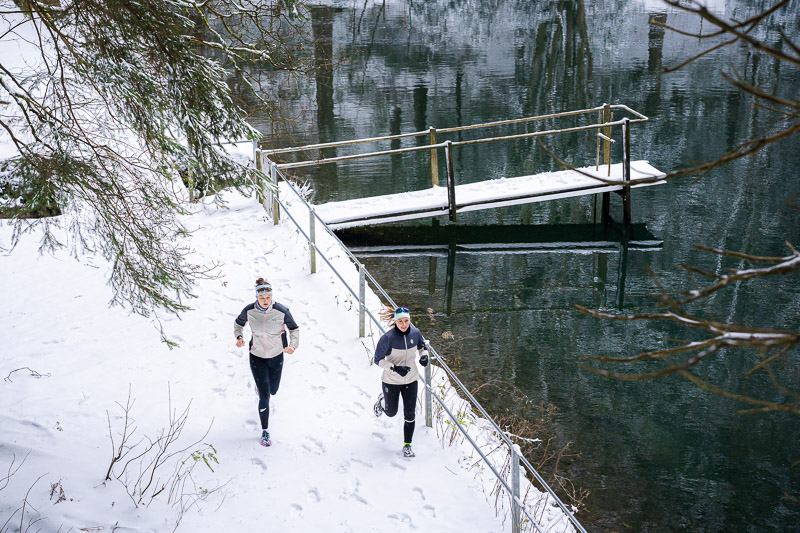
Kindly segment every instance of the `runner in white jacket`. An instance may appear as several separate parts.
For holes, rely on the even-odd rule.
[[[258,407],[262,430],[261,441],[262,446],[271,446],[271,441],[268,429],[269,423],[269,406],[270,396],[275,395],[279,388],[284,358],[284,353],[291,354],[299,347],[299,329],[288,308],[272,300],[272,286],[261,277],[256,282],[256,301],[245,307],[234,322],[234,332],[237,347],[244,347],[243,327],[249,323],[252,335],[249,345],[250,366],[259,395]]]

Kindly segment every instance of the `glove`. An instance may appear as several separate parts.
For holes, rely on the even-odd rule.
[[[407,366],[392,366],[392,370],[397,373],[401,376],[406,376],[409,372],[411,367]]]
[[[421,366],[425,367],[428,365],[429,359],[427,354],[420,357],[419,362]]]

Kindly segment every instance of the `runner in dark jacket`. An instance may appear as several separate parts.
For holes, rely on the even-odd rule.
[[[403,399],[404,425],[404,439],[403,454],[407,457],[415,457],[411,445],[415,424],[415,416],[419,374],[416,365],[417,354],[422,367],[428,365],[428,354],[424,339],[420,331],[410,323],[410,312],[406,307],[399,307],[394,312],[394,326],[380,338],[375,351],[374,362],[384,369],[382,377],[382,392],[374,407],[375,416],[380,416],[385,413],[390,417],[397,415],[400,395]]]
[[[270,446],[271,442],[268,430],[269,422],[269,406],[270,396],[276,394],[279,388],[285,353],[292,355],[299,345],[299,328],[288,309],[279,303],[273,302],[271,285],[261,277],[256,282],[256,295],[257,301],[246,306],[234,321],[234,333],[237,347],[244,347],[243,327],[249,323],[252,335],[249,345],[250,366],[259,395],[259,415],[262,429],[261,442],[262,446]]]

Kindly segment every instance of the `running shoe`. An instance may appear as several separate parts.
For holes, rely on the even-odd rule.
[[[261,445],[267,447],[271,446],[271,442],[269,433],[267,430],[263,430],[260,442]]]
[[[411,447],[410,443],[406,443],[403,448],[403,453],[404,457],[411,458],[415,457],[415,455]]]
[[[383,401],[383,395],[381,394],[378,399],[376,403],[374,405],[374,413],[376,417],[380,417],[384,412],[384,409],[382,401]]]

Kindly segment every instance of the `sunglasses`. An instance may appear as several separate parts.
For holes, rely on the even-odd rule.
[[[405,307],[400,307],[396,309],[395,310],[394,312],[395,314],[400,313],[410,313],[409,309]]]

